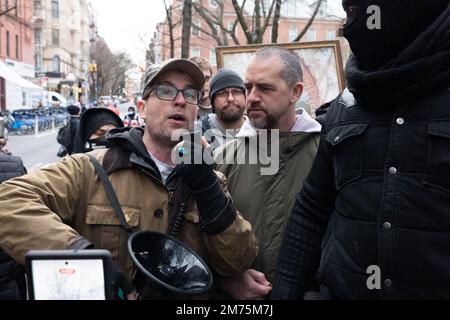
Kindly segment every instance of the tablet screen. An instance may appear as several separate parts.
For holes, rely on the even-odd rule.
[[[34,296],[35,300],[105,300],[105,285],[103,260],[33,260],[32,265]]]

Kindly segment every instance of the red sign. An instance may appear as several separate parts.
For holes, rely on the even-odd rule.
[[[65,268],[61,268],[60,270],[59,268],[59,273],[65,275],[71,275],[75,274],[76,270],[75,269]]]

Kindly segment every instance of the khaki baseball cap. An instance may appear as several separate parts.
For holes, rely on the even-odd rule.
[[[155,64],[150,66],[145,73],[143,94],[142,95],[142,99],[146,100],[154,83],[158,77],[165,73],[169,71],[179,71],[183,72],[187,74],[191,77],[194,82],[194,88],[200,91],[204,88],[205,80],[203,73],[197,65],[193,62],[189,60],[185,59],[171,59],[166,61],[161,64]]]

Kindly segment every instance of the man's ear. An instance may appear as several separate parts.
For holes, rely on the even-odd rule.
[[[145,119],[146,117],[145,113],[147,101],[141,100],[137,103],[137,108],[139,115],[142,119]]]
[[[296,104],[302,95],[303,94],[304,86],[302,82],[299,82],[295,84],[295,85],[292,89],[292,94],[290,100],[291,104]]]

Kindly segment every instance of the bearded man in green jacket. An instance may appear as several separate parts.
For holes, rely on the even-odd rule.
[[[275,274],[278,253],[289,215],[294,204],[295,196],[302,188],[303,182],[310,170],[317,150],[321,126],[302,109],[296,112],[295,105],[303,93],[303,77],[299,57],[294,53],[279,47],[266,47],[257,52],[246,69],[245,84],[247,95],[247,120],[235,140],[216,150],[215,154],[216,168],[227,176],[227,183],[235,205],[252,225],[258,239],[259,249],[258,255],[251,268],[238,276],[222,279],[221,287],[235,299],[262,299],[270,293]]]

